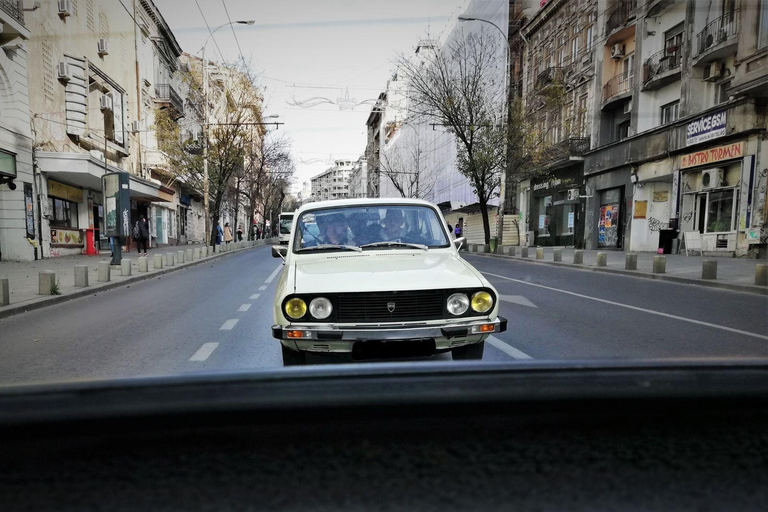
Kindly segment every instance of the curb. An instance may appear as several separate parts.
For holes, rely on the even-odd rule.
[[[96,287],[91,286],[69,293],[40,300],[24,304],[6,306],[7,309],[0,311],[0,319],[4,319],[19,314],[66,302],[70,300],[87,296],[114,289],[152,278],[192,267],[214,260],[233,254],[237,254],[250,249],[254,249],[262,246],[271,245],[271,241],[264,243],[258,243],[252,247],[247,247],[228,252],[214,254],[205,258],[165,268],[161,270],[134,275],[127,279],[119,282],[111,282]]]
[[[520,257],[495,254],[467,252],[470,255],[491,258],[497,258],[529,263],[540,264],[586,271],[602,272],[627,276],[671,282],[690,285],[721,289],[752,294],[768,296],[768,287],[753,285],[727,283],[705,280],[686,278],[674,276],[621,269],[613,269],[605,267],[599,267],[561,262],[546,261]]]

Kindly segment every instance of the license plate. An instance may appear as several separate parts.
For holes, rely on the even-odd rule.
[[[354,343],[352,351],[352,358],[355,360],[378,359],[387,359],[407,357],[428,357],[434,355],[436,350],[434,338],[422,338],[420,339],[392,340],[358,341]]]

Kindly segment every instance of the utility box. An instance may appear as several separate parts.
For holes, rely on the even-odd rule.
[[[103,195],[105,203],[105,229],[107,237],[125,237],[130,236],[131,232],[130,207],[130,178],[128,173],[124,172],[106,173],[102,179],[103,191]]]

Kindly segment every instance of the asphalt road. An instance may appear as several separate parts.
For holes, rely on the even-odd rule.
[[[9,384],[126,377],[257,370],[282,366],[280,346],[270,335],[275,281],[282,264],[271,256],[267,246],[235,254],[149,280],[1,320],[0,324],[0,384]],[[509,319],[509,330],[490,339],[486,346],[484,361],[582,359],[768,357],[768,297],[643,279],[474,256],[466,258],[487,276],[502,296],[501,314]],[[437,355],[434,360],[450,360],[450,355]]]

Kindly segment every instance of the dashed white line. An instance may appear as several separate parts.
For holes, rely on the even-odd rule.
[[[207,360],[217,347],[218,347],[219,343],[215,342],[209,342],[203,344],[200,348],[189,360],[191,362],[201,362]]]
[[[250,296],[250,300],[255,300],[259,298],[260,296],[260,294],[254,294]]]
[[[483,274],[502,279],[557,292],[581,298],[595,301],[615,306],[642,312],[663,317],[713,328],[736,333],[764,340],[768,340],[768,336],[738,329],[693,319],[683,317],[662,312],[615,302],[608,300],[559,289],[539,284],[532,283],[487,272],[483,272]]]
[[[251,306],[250,302],[245,304],[242,304],[237,311],[240,312],[245,312],[249,310]]]
[[[508,344],[500,339],[494,336],[490,336],[485,340],[491,345],[515,359],[526,360],[532,359],[532,357],[517,349]]]
[[[232,330],[234,326],[238,323],[239,319],[228,319],[220,328],[220,330]]]
[[[260,291],[266,290],[267,288],[267,286],[261,286],[257,289]]]
[[[280,266],[278,266],[266,280],[265,283],[269,284],[270,283],[271,283],[283,267],[282,263]]]

